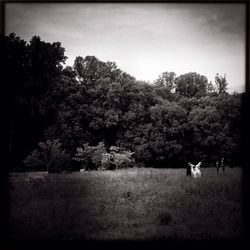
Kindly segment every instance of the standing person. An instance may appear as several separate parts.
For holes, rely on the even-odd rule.
[[[191,167],[190,162],[189,162],[186,169],[186,174],[187,178],[188,176],[191,177]]]
[[[217,160],[216,163],[217,175],[219,172],[219,160]]]
[[[225,171],[224,158],[223,156],[221,159],[221,166],[224,174]]]
[[[219,172],[219,168],[221,167],[224,174],[225,171],[224,158],[223,156],[222,158],[216,161],[217,175]]]

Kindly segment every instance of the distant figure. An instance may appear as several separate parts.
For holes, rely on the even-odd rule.
[[[200,176],[202,175],[201,172],[200,167],[202,163],[200,162],[196,165],[195,170],[196,174],[196,178],[202,177]]]
[[[188,175],[191,179],[191,167],[189,162],[186,169],[186,175],[188,178]]]
[[[224,174],[225,170],[224,161],[224,157],[222,157],[221,160],[221,166]]]
[[[219,161],[217,159],[216,163],[217,175],[219,172]]]
[[[191,168],[191,173],[192,177],[197,178],[201,177],[201,169],[200,171],[201,162],[200,162],[196,165],[192,164],[189,162],[188,164]]]
[[[223,174],[225,172],[224,157],[220,158],[222,159],[216,161],[216,163],[217,175],[219,172],[219,168],[222,167]]]

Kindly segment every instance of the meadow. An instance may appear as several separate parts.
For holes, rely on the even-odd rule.
[[[203,177],[199,179],[187,178],[185,169],[132,168],[113,171],[92,171],[84,173],[75,172],[70,174],[49,174],[47,182],[31,183],[25,182],[25,174],[10,174],[9,183],[10,206],[9,219],[11,239],[74,239],[97,240],[179,240],[237,239],[241,236],[242,224],[242,195],[241,191],[242,183],[241,168],[226,168],[226,172],[217,174],[215,168],[202,168]]]

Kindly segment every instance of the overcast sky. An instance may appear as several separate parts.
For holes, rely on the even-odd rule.
[[[245,4],[175,4],[171,3],[155,4],[147,4],[119,3],[115,4],[99,3],[92,4],[80,3],[59,3],[55,4],[37,3],[30,4],[26,3],[8,3],[6,7],[6,15],[5,30],[6,34],[13,32],[28,42],[32,36],[39,35],[45,42],[53,42],[60,41],[66,50],[67,64],[72,66],[76,56],[82,56],[93,55],[103,61],[115,61],[118,67],[140,80],[153,81],[164,71],[173,71],[178,75],[190,72],[196,72],[205,76],[214,83],[215,73],[226,74],[229,85],[229,92],[243,92],[245,88]]]

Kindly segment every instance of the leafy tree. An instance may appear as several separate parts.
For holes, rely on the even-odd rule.
[[[221,146],[225,140],[226,135],[221,131],[222,127],[220,123],[220,116],[215,107],[207,106],[203,108],[197,107],[192,109],[192,110],[189,114],[188,121],[189,119],[189,127],[193,132],[192,149],[193,147],[193,156],[197,158],[205,158],[207,157],[212,159],[218,151]]]
[[[147,166],[176,166],[190,157],[211,159],[219,154],[225,155],[228,159],[237,162],[240,142],[241,112],[241,96],[236,94],[231,95],[226,92],[227,85],[226,76],[222,77],[216,74],[216,87],[204,76],[194,72],[187,73],[176,77],[175,72],[163,72],[153,84],[142,81],[137,81],[134,77],[119,69],[114,62],[103,62],[94,56],[77,57],[72,67],[63,67],[66,58],[60,43],[46,43],[36,36],[28,43],[12,34],[6,37],[1,37],[0,42],[2,50],[1,64],[3,71],[5,92],[8,99],[6,110],[8,115],[6,117],[9,140],[8,145],[9,159],[14,166],[24,158],[39,141],[60,139],[61,145],[70,158],[74,157],[86,167],[92,169],[96,169],[101,166],[101,159],[103,155],[110,156],[111,152],[107,153],[105,147],[108,149],[115,144],[121,151],[113,152],[119,159],[123,159],[124,151],[134,152],[133,156],[137,163]],[[37,165],[41,165],[40,150],[33,151],[30,157]],[[75,150],[80,144],[82,147]]]
[[[135,162],[134,163],[134,159],[132,157],[134,153],[130,151],[125,151],[127,150],[120,151],[120,149],[119,147],[111,146],[110,149],[110,153],[103,153],[101,163],[102,161],[102,169],[111,169],[112,171],[112,165],[115,165],[115,169],[126,168],[133,167]]]
[[[165,163],[168,162],[177,162],[182,160],[183,150],[183,146],[184,134],[186,127],[187,118],[187,114],[186,110],[179,106],[178,103],[170,102],[172,103],[166,101],[163,105],[157,105],[153,106],[150,110],[153,127],[154,129],[150,134],[149,145],[156,158],[156,161]]]
[[[207,86],[208,82],[207,77],[204,76],[196,73],[195,72],[192,72],[178,76],[175,80],[176,88],[176,92],[179,93],[184,96],[189,97],[200,97],[206,95],[207,91]]]
[[[163,100],[174,101],[175,101],[177,94],[173,93],[171,93],[169,89],[167,87],[163,86],[162,87],[156,86],[153,91],[156,96],[155,98],[158,99],[158,102],[162,102]]]
[[[80,57],[82,56],[77,56],[75,60],[73,68],[74,68],[81,83],[85,84],[89,84],[97,82],[100,78],[104,79],[108,79],[112,81],[113,81],[121,74],[121,70],[119,70],[114,62],[108,62],[106,63],[99,60],[94,56],[87,56],[84,58]]]
[[[41,152],[40,152],[36,149],[32,151],[30,155],[28,155],[26,159],[22,162],[26,165],[27,168],[34,170],[33,171],[41,169],[45,164],[42,159],[41,154]]]
[[[212,82],[211,80],[207,85],[207,93],[211,94],[214,93],[215,93],[215,87]]]
[[[76,152],[74,158],[73,156],[73,160],[77,161],[82,163],[82,168],[86,169],[85,168],[85,164],[84,164],[85,162],[84,151],[82,147],[78,147],[77,149],[76,147]]]
[[[241,141],[241,135],[240,137],[241,131],[242,122],[241,99],[241,95],[231,95],[224,93],[226,94],[220,94],[216,100],[215,106],[218,111],[220,115],[220,123],[222,124],[223,130],[227,137],[226,141],[222,145],[220,149],[221,154],[222,154],[228,159],[227,162],[231,163],[235,162],[239,162],[240,149]]]
[[[101,167],[102,155],[105,153],[107,153],[106,148],[104,144],[104,142],[100,142],[96,147],[96,148],[92,156],[92,160],[95,165],[98,166],[99,169]]]
[[[227,89],[227,85],[228,85],[226,78],[226,73],[223,78],[218,72],[215,77],[215,79],[216,89],[219,94],[226,93]]]
[[[86,170],[93,169],[97,169],[92,160],[92,154],[93,156],[95,149],[96,151],[96,147],[92,146],[89,146],[88,142],[87,144],[85,144],[81,147],[79,147],[76,149],[77,151],[74,158],[73,158],[74,160],[82,162],[82,168],[84,168]]]
[[[6,130],[8,141],[6,141],[7,155],[8,155],[7,162],[10,168],[13,163],[17,163],[20,159],[20,155],[23,153],[22,150],[25,146],[21,148],[21,142],[17,139],[20,134],[24,134],[25,125],[20,123],[27,117],[22,114],[25,112],[23,97],[25,90],[25,83],[28,79],[28,75],[29,61],[27,56],[28,52],[28,47],[25,41],[15,36],[14,32],[13,33],[8,36],[0,36],[0,41],[1,55],[0,59],[1,67],[2,72],[1,93],[5,95],[6,104],[5,107],[5,116],[3,120],[6,122]],[[17,157],[17,161],[13,160]]]
[[[88,143],[83,145],[82,147],[79,147],[76,149],[77,151],[74,158],[73,159],[77,161],[82,162],[82,168],[87,169],[85,170],[92,169],[99,169],[101,168],[102,160],[102,155],[106,153],[107,153],[105,146],[103,142],[101,142],[96,146],[89,146],[89,144]]]
[[[67,167],[69,164],[69,157],[67,153],[61,147],[62,145],[58,139],[55,140],[48,140],[45,142],[41,142],[37,145],[39,145],[39,150],[33,150],[29,156],[24,160],[24,164],[28,167],[32,167],[36,169],[37,170],[40,168],[46,167],[47,172],[53,171],[57,171],[61,172],[63,168]]]
[[[175,80],[176,74],[173,72],[169,72],[165,71],[167,72],[163,72],[154,83],[158,86],[161,87],[166,87],[169,91],[173,91],[173,90],[175,86]]]
[[[55,43],[48,43],[44,42],[37,36],[33,37],[28,44],[12,33],[8,36],[1,36],[0,41],[1,49],[3,53],[1,53],[1,64],[3,75],[3,80],[4,92],[7,98],[6,107],[7,115],[6,119],[7,124],[8,142],[8,163],[10,167],[20,164],[21,160],[34,146],[37,142],[43,139],[43,132],[48,123],[53,121],[49,119],[44,119],[45,112],[43,116],[40,104],[49,92],[55,78],[59,76],[62,68],[61,64],[65,62],[64,50],[59,42]]]

